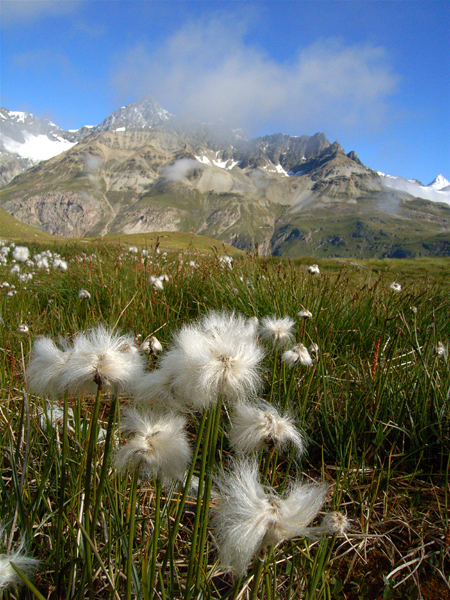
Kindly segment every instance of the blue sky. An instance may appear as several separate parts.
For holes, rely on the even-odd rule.
[[[347,152],[354,149],[365,164],[371,168],[427,183],[440,173],[450,180],[450,3],[446,0],[345,0],[253,1],[49,0],[1,0],[1,106],[47,117],[66,130],[99,123],[118,107],[151,93],[172,114],[189,114],[206,122],[221,118],[252,136],[281,132],[293,135],[310,135],[322,130],[331,141],[338,140]]]

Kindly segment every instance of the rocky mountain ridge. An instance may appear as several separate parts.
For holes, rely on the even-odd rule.
[[[153,231],[191,231],[219,239],[245,249],[258,245],[261,252],[295,256],[301,253],[340,255],[347,253],[383,255],[406,252],[404,239],[430,239],[450,232],[450,206],[419,200],[400,190],[387,187],[383,177],[361,163],[355,152],[345,152],[338,142],[330,143],[323,133],[297,137],[279,134],[250,139],[219,124],[214,126],[182,121],[166,111],[151,97],[141,102],[121,108],[96,127],[72,133],[76,138],[65,138],[57,131],[49,132],[73,145],[66,151],[23,172],[1,190],[1,207],[21,221],[50,233],[71,237]]]

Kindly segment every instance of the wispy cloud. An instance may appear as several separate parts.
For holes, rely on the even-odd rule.
[[[202,169],[205,167],[200,162],[194,159],[187,158],[183,158],[176,161],[171,165],[165,166],[162,170],[162,174],[165,179],[169,181],[180,181],[184,179],[191,170],[196,169]]]
[[[392,189],[410,194],[411,196],[433,201],[436,202],[441,202],[450,205],[450,191],[438,190],[432,187],[421,185],[418,183],[401,178],[382,177],[382,186],[389,190]]]
[[[2,0],[2,22],[3,26],[15,25],[16,24],[27,25],[47,16],[56,16],[71,13],[78,9],[83,2],[80,0]]]
[[[322,130],[337,123],[345,130],[375,130],[385,124],[389,111],[389,98],[396,90],[398,79],[383,48],[368,44],[348,45],[336,39],[322,40],[306,48],[300,48],[288,63],[275,61],[260,48],[248,43],[246,36],[248,24],[228,16],[228,20],[216,19],[192,21],[166,40],[156,51],[151,51],[141,42],[117,57],[111,80],[116,92],[121,96],[153,94],[167,109],[176,114],[186,114],[204,122],[222,119],[234,126],[241,126],[251,131],[269,121],[275,121],[291,130]]]

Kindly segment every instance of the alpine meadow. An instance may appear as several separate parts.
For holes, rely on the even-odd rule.
[[[448,258],[374,259],[264,257],[191,234],[172,233],[58,241],[33,237],[31,227],[18,232],[14,243],[5,235],[0,250],[0,420],[1,470],[0,596],[6,600],[257,599],[450,599],[449,469],[450,465],[450,286]]]

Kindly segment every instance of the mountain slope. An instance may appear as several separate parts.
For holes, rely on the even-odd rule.
[[[294,256],[300,254],[378,256],[404,252],[408,255],[447,252],[445,241],[450,231],[450,206],[416,199],[401,188],[387,187],[386,178],[363,165],[354,152],[346,153],[338,142],[330,143],[323,133],[299,137],[277,134],[249,140],[241,132],[228,130],[224,127],[183,122],[160,107],[152,97],[120,109],[98,126],[80,133],[78,143],[65,152],[27,170],[2,189],[1,207],[22,221],[53,234],[75,237],[158,231],[190,231],[222,240],[244,250],[258,244],[262,252]],[[421,239],[434,240],[425,248]]]

